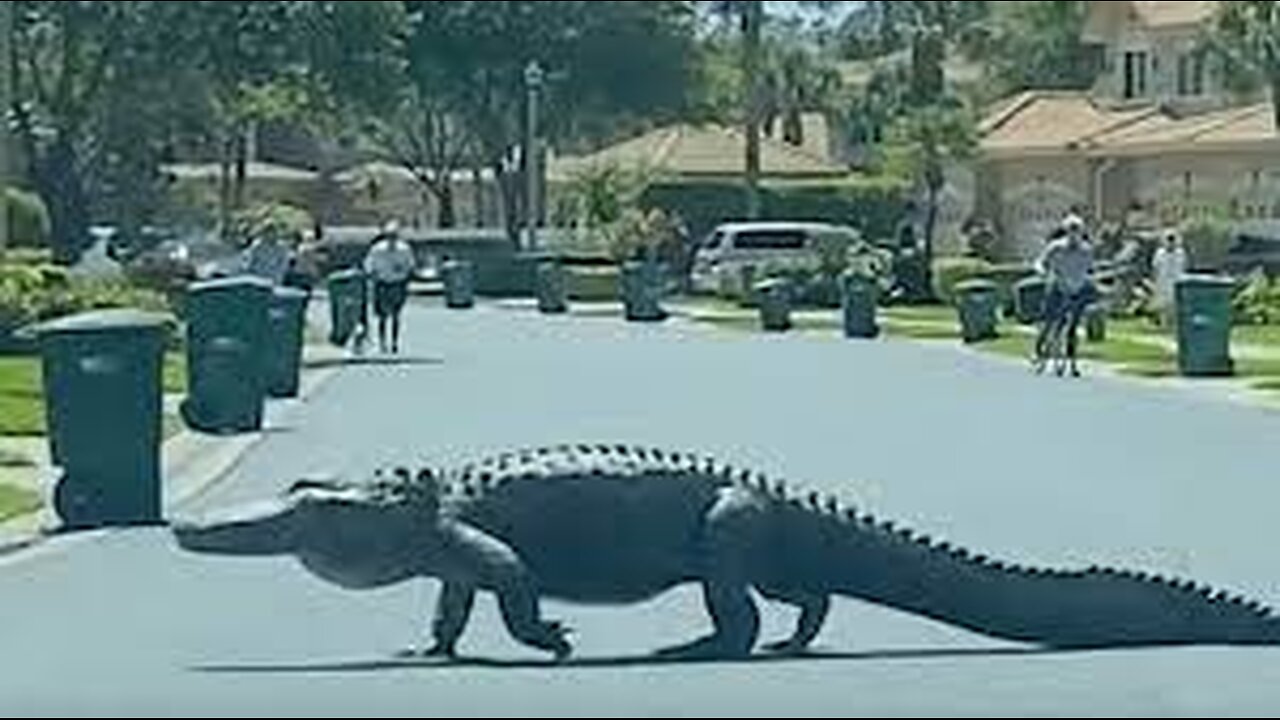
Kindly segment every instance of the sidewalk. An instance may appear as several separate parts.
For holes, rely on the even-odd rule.
[[[177,418],[176,408],[183,396],[165,395],[165,424],[170,427],[161,448],[162,503],[165,516],[209,489],[231,469],[245,453],[273,429],[287,426],[302,404],[338,372],[346,356],[343,350],[321,342],[311,342],[303,347],[303,365],[298,399],[268,400],[262,431],[235,435],[209,435],[188,430]],[[34,546],[58,525],[50,497],[58,471],[50,464],[47,438],[0,436],[0,454],[10,459],[25,458],[30,464],[0,466],[0,482],[34,491],[40,499],[41,507],[37,512],[17,516],[0,523],[0,556]]]

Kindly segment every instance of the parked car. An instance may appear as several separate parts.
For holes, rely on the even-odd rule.
[[[1270,276],[1280,275],[1280,238],[1241,233],[1236,236],[1226,254],[1223,268],[1227,273],[1238,276],[1246,275],[1259,267]]]
[[[836,237],[854,244],[859,238],[858,232],[847,226],[813,222],[768,221],[764,222],[738,222],[719,225],[701,242],[695,253],[692,271],[692,286],[695,292],[742,291],[736,284],[741,282],[741,269],[744,265],[765,266],[816,266],[820,259],[818,245],[825,237]]]

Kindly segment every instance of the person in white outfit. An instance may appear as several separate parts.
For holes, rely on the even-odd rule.
[[[1185,274],[1187,262],[1186,254],[1177,232],[1169,229],[1164,235],[1162,242],[1155,252],[1152,260],[1153,280],[1153,303],[1158,322],[1167,327],[1173,327],[1176,307],[1175,289],[1177,280]]]
[[[417,266],[412,247],[400,236],[398,223],[391,221],[385,225],[382,232],[375,240],[364,261],[364,270],[373,286],[373,304],[378,323],[378,333],[380,349],[384,353],[388,351],[387,331],[390,324],[390,349],[392,353],[399,353],[400,316],[408,297],[408,284]]]

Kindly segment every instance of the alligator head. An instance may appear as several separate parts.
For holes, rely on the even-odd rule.
[[[432,538],[436,520],[434,490],[423,494],[422,487],[406,482],[345,483],[338,480],[299,480],[277,498],[220,511],[200,520],[175,522],[170,526],[179,546],[189,551],[209,554],[263,556],[291,555],[297,557],[308,570],[331,582],[349,588],[375,587],[403,580],[423,572],[432,552]]]

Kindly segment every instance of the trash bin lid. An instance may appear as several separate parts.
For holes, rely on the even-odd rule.
[[[1177,280],[1175,285],[1184,285],[1194,287],[1234,288],[1235,284],[1235,280],[1226,276],[1210,274],[1187,274]]]
[[[57,334],[154,331],[161,330],[175,323],[173,316],[162,313],[150,312],[129,308],[92,311],[75,314],[24,327],[18,331],[19,335],[27,338]]]
[[[260,288],[269,292],[274,286],[270,281],[260,277],[249,275],[239,275],[194,283],[189,286],[188,291],[194,293],[235,288]]]
[[[992,281],[979,278],[973,278],[955,284],[955,289],[962,292],[985,291],[993,291],[997,288],[996,284]]]
[[[306,291],[292,287],[278,287],[274,289],[274,295],[276,299],[299,301],[306,299],[309,295]]]
[[[360,268],[353,267],[331,273],[326,277],[330,281],[338,281],[355,278],[363,277],[364,273]]]

